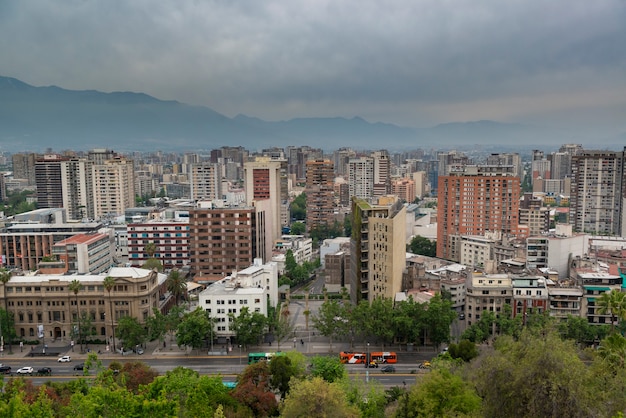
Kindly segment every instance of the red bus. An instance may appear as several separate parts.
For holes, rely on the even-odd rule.
[[[397,363],[397,356],[395,352],[371,352],[370,355],[370,359],[378,364],[385,363]]]
[[[364,364],[372,362],[377,364],[386,363],[397,363],[397,356],[395,352],[373,352],[369,353],[370,357],[369,362],[366,353],[358,352],[340,352],[340,359],[341,363],[346,364]]]
[[[346,364],[365,364],[366,362],[366,357],[367,357],[365,353],[347,352],[340,352],[340,359],[341,363]]]

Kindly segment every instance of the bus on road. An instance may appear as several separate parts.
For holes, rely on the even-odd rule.
[[[248,364],[251,364],[256,363],[260,361],[270,361],[272,357],[277,356],[285,355],[285,353],[283,352],[265,352],[263,353],[249,353],[248,356]]]

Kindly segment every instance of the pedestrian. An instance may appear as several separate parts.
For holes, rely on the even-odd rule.
[[[302,346],[303,344],[304,346],[304,342],[303,339],[300,340]]]

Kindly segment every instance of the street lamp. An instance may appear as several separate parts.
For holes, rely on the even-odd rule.
[[[243,345],[239,344],[239,364],[241,367],[241,358],[242,354],[241,352],[242,346]]]
[[[367,342],[367,352],[365,362],[365,367],[368,368],[369,366],[370,361],[369,358],[369,348],[370,344],[371,343]]]

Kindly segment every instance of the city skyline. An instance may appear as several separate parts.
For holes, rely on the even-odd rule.
[[[15,77],[35,86],[55,85],[74,90],[125,91],[143,92],[157,98],[205,106],[231,117],[240,113],[269,120],[284,120],[299,117],[362,117],[371,122],[386,122],[409,127],[431,127],[441,123],[484,119],[615,135],[626,133],[625,58],[619,43],[625,36],[626,5],[622,2],[559,1],[548,4],[537,1],[518,2],[447,3],[430,1],[385,3],[379,2],[268,2],[206,3],[184,2],[154,4],[141,2],[84,2],[63,8],[50,1],[22,2],[0,6],[0,54],[6,58],[0,66],[0,74]]]

